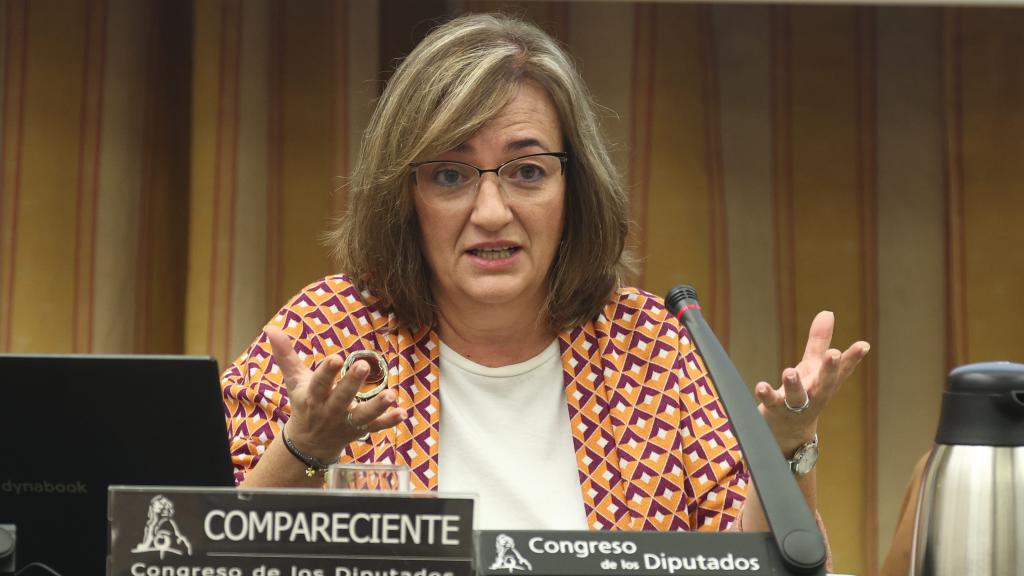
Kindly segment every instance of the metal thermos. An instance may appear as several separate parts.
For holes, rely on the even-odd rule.
[[[948,387],[944,395],[935,446],[927,463],[919,495],[910,572],[913,576],[1024,575],[1024,365],[1005,362],[970,364],[955,369],[948,375]]]

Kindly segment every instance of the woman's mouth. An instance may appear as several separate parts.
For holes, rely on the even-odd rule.
[[[472,249],[468,251],[472,256],[487,260],[499,260],[511,257],[516,252],[521,249],[519,247],[511,246],[504,246],[506,247],[483,248]]]

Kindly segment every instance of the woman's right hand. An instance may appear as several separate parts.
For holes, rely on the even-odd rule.
[[[407,418],[407,411],[398,405],[398,395],[394,389],[386,389],[373,398],[359,403],[354,397],[368,375],[370,367],[366,361],[360,360],[353,363],[345,375],[338,381],[338,375],[345,361],[340,355],[329,356],[314,370],[310,370],[296,354],[290,338],[280,329],[269,327],[265,330],[271,344],[274,360],[282,371],[283,383],[287,391],[291,412],[287,425],[287,437],[301,452],[315,457],[325,463],[335,462],[347,444],[371,432],[394,426]]]

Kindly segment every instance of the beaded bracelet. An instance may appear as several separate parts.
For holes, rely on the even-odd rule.
[[[291,440],[286,436],[284,427],[282,427],[281,433],[282,439],[287,449],[292,455],[306,466],[305,472],[307,477],[312,478],[316,473],[320,473],[326,476],[328,471],[328,467],[315,457],[305,454],[297,448]]]

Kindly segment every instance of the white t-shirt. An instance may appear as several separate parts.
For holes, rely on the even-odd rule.
[[[496,368],[482,366],[461,356],[442,342],[440,348],[440,388],[441,410],[439,446],[439,491],[477,493],[477,529],[543,529],[586,530],[587,526],[563,382],[563,370],[556,339],[540,354],[522,363]]]

